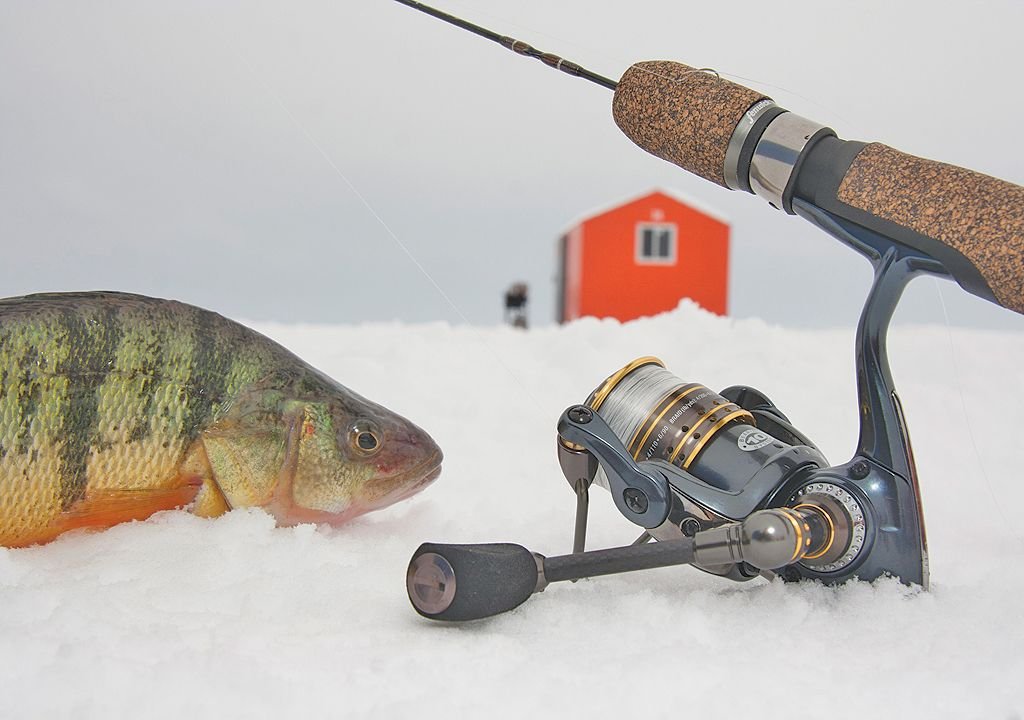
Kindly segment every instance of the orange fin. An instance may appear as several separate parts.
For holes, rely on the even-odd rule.
[[[85,498],[75,504],[60,516],[56,523],[60,533],[79,528],[107,528],[122,522],[144,519],[159,511],[179,508],[193,502],[202,485],[202,478],[181,478],[182,483],[175,487],[153,490],[101,490],[89,492]]]
[[[181,467],[181,474],[195,477],[201,484],[191,508],[191,512],[197,516],[210,518],[219,516],[229,511],[231,506],[215,479],[204,443],[200,441],[195,441],[187,452]]]

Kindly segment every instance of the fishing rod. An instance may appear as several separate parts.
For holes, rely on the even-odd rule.
[[[395,0],[398,2],[460,28],[497,43],[518,54],[539,60],[548,66],[573,76],[579,77],[612,90],[616,90],[617,82],[587,70],[579,65],[554,54],[540,51],[522,41],[492,31],[414,0]]]
[[[630,66],[616,83],[533,47],[410,0],[397,1],[615,91],[611,110],[617,126],[640,148],[725,188],[757,195],[778,210],[805,219],[864,256],[874,267],[874,281],[860,315],[854,347],[860,428],[855,452],[848,462],[833,465],[763,392],[738,385],[719,392],[675,376],[655,357],[641,357],[609,376],[582,404],[569,407],[559,418],[557,451],[562,472],[576,496],[575,536],[571,555],[548,558],[517,545],[422,544],[411,558],[406,581],[409,598],[419,614],[436,620],[468,620],[510,610],[554,581],[683,564],[741,582],[759,576],[833,583],[891,575],[907,583],[929,586],[928,554],[918,479],[905,418],[889,367],[885,342],[890,320],[909,280],[924,274],[953,279],[966,291],[1018,313],[1024,313],[1024,187],[966,169],[909,155],[882,144],[843,140],[830,128],[781,108],[769,97],[702,69],[671,61],[643,61]],[[621,515],[644,530],[633,546],[586,552],[585,542],[589,489],[594,483],[608,490]]]

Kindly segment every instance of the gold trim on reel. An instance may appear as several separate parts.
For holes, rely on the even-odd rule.
[[[686,470],[722,429],[734,423],[756,425],[753,415],[700,383],[685,383],[668,371],[660,359],[646,355],[631,362],[607,378],[588,398],[586,405],[597,411],[621,440],[636,461],[662,459]]]
[[[628,374],[641,367],[648,365],[655,365],[663,369],[665,365],[659,358],[652,356],[644,356],[631,362],[607,378],[588,398],[584,404],[597,412],[608,396]]]

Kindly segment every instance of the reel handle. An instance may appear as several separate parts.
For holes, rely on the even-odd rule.
[[[410,601],[420,615],[434,620],[464,621],[492,616],[515,608],[537,590],[541,562],[524,546],[508,543],[474,544],[448,544],[424,543],[415,551],[407,571],[406,585]]]
[[[757,511],[742,522],[727,524],[699,532],[695,536],[546,558],[514,543],[457,545],[424,543],[414,553],[407,572],[406,582],[409,598],[418,613],[429,619],[455,621],[481,619],[515,608],[536,592],[542,592],[548,583],[699,562],[710,565],[746,562],[760,569],[776,569],[795,562],[833,543],[834,524],[825,520],[823,509],[809,507],[805,509],[777,508]]]

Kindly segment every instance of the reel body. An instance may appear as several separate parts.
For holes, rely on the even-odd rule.
[[[751,388],[737,385],[718,394],[701,385],[677,380],[654,357],[635,360],[607,379],[582,405],[568,410],[559,423],[558,453],[567,479],[577,492],[577,516],[586,511],[592,481],[608,489],[624,517],[646,528],[647,535],[659,541],[674,540],[740,522],[759,510],[782,507],[802,512],[808,524],[818,524],[821,538],[798,559],[774,569],[744,561],[710,564],[696,560],[693,565],[708,572],[741,581],[778,571],[786,581],[812,577],[831,584],[852,578],[873,579],[887,572],[919,585],[926,583],[923,538],[914,526],[898,540],[900,566],[871,559],[876,545],[891,544],[894,524],[884,508],[875,511],[875,498],[898,491],[896,476],[859,458],[841,467],[831,467],[820,452],[766,396]],[[657,525],[634,510],[653,501],[620,477],[611,477],[625,467],[664,477],[653,503],[666,508]],[[621,443],[611,451],[620,454],[611,463],[606,458],[612,443],[597,440],[610,432]],[[585,523],[577,523],[574,552],[584,550]],[[581,461],[581,456],[597,453],[600,468]],[[595,411],[583,423],[584,409]]]

